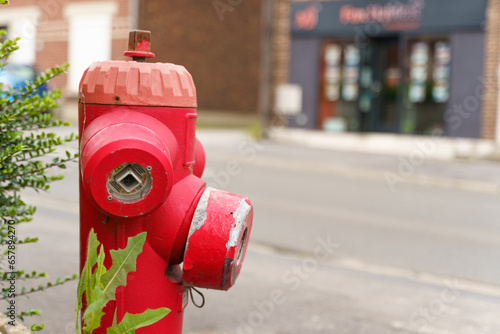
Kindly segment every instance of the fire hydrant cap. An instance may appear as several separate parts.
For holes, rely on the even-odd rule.
[[[193,217],[185,250],[183,265],[184,272],[183,277],[184,283],[188,285],[206,288],[225,290],[229,289],[234,283],[241,269],[245,254],[252,225],[253,215],[253,208],[249,200],[243,197],[212,188],[207,188],[201,197]]]
[[[80,82],[79,97],[79,103],[86,104],[124,105],[139,106],[154,106],[196,108],[197,104],[195,85],[189,72],[182,66],[166,63],[144,63],[132,61],[107,61],[103,62],[94,62],[85,72]]]

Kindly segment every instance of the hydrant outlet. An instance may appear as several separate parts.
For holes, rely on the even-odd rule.
[[[184,273],[183,278],[186,285],[212,289],[227,290],[233,285],[240,271],[245,254],[252,225],[253,213],[253,208],[250,201],[246,198],[209,187],[205,191],[200,199],[193,217],[186,246],[183,264]]]

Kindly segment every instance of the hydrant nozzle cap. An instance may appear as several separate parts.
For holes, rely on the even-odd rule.
[[[132,30],[129,34],[128,51],[125,51],[124,54],[125,56],[129,56],[138,61],[143,61],[147,58],[154,58],[155,54],[151,52],[150,48],[150,44],[151,32],[144,30]]]

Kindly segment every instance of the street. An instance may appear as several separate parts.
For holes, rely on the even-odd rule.
[[[228,292],[202,290],[207,300],[204,308],[198,309],[190,303],[185,314],[184,334],[258,333],[263,334],[343,333],[357,334],[416,333],[483,334],[500,332],[500,221],[500,163],[484,161],[440,161],[424,160],[401,173],[402,157],[350,153],[300,147],[266,141],[253,142],[243,132],[203,130],[197,134],[206,149],[207,165],[204,178],[209,185],[249,197],[255,208],[254,224],[243,270],[235,286]],[[45,270],[53,278],[78,272],[78,176],[76,164],[66,171],[66,180],[53,185],[51,194],[26,193],[26,200],[38,207],[34,222],[19,228],[20,236],[40,236],[39,244],[23,246],[18,251],[18,266]],[[30,299],[18,298],[19,308],[43,308],[44,314],[36,323],[45,322],[48,334],[74,333],[74,313],[76,281],[33,295]]]

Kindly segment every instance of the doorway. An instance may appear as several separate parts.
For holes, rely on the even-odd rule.
[[[372,39],[362,50],[361,55],[360,92],[359,107],[360,130],[368,132],[399,132],[399,104],[401,91],[402,71],[401,72],[399,39],[396,37]]]

